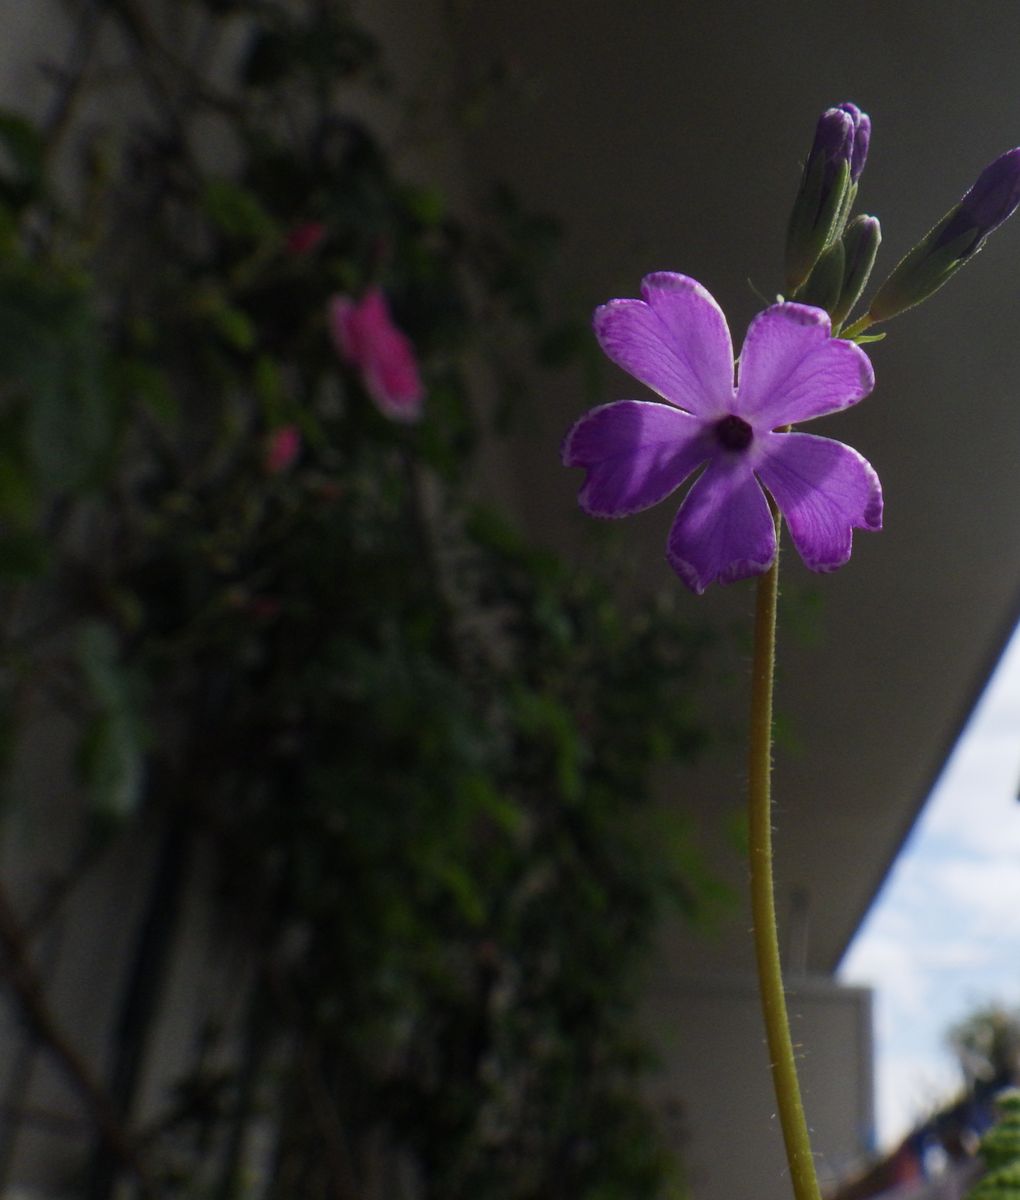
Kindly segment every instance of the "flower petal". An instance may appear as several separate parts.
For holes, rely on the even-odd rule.
[[[329,332],[339,356],[350,365],[360,370],[365,388],[382,414],[395,421],[411,423],[421,419],[424,392],[413,345],[408,337],[393,322],[385,296],[379,288],[371,288],[357,303],[344,295],[335,295],[330,300],[328,310]]]
[[[646,276],[642,283],[642,299],[615,299],[597,309],[593,321],[596,335],[605,353],[615,363],[674,405],[708,419],[728,412],[733,399],[733,359],[731,338],[723,313],[709,292],[691,278],[666,271]]]
[[[693,486],[682,504],[669,536],[667,556],[674,570],[693,591],[700,594],[714,580],[724,583],[763,573],[773,561],[776,548],[774,522],[762,489],[751,471],[746,456],[721,456],[712,461]]]
[[[701,422],[679,410],[657,402],[620,401],[593,409],[575,424],[564,441],[562,453],[564,465],[584,467],[589,473],[579,495],[579,503],[591,516],[618,517],[639,511],[659,502],[682,483],[693,470],[713,452],[713,445]]]
[[[363,365],[363,377],[366,389],[382,413],[391,419],[410,423],[419,420],[422,414],[424,391],[412,343],[398,328],[392,327],[378,332]]]
[[[337,294],[330,298],[327,311],[327,320],[330,337],[339,356],[353,366],[359,365],[361,360],[357,323],[357,306],[349,296]]]
[[[823,309],[785,302],[766,309],[752,320],[740,356],[739,383],[735,412],[759,425],[772,429],[846,408],[866,396],[875,385],[871,363],[864,351],[849,341],[830,338],[830,321]]]
[[[762,456],[756,469],[760,480],[770,491],[788,524],[793,542],[807,566],[814,571],[831,571],[844,564],[850,557],[853,527],[877,531],[882,525],[882,495],[880,482],[874,470],[862,456],[842,443],[808,434],[766,434],[761,441]]]

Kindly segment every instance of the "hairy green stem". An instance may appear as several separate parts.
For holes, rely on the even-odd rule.
[[[780,519],[773,509],[777,544],[776,558],[768,572],[759,578],[757,586],[752,677],[751,731],[749,753],[749,808],[750,880],[754,937],[761,1000],[774,1087],[795,1200],[821,1200],[800,1092],[782,978],[776,919],[772,862],[771,805],[772,706],[778,582]]]

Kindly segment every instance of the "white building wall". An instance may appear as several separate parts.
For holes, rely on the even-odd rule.
[[[654,1093],[660,1108],[678,1113],[677,1142],[686,1167],[692,1200],[789,1200],[790,1186],[773,1093],[755,979],[745,976],[666,975],[654,988],[646,1009],[646,1025],[661,1051],[662,1068]],[[822,1186],[827,1186],[859,1164],[870,1146],[873,1128],[873,1092],[871,1042],[871,990],[841,986],[824,977],[799,980],[787,993],[805,1106]]]

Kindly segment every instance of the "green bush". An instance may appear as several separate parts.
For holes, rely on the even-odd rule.
[[[189,59],[129,0],[81,9],[117,39],[143,103],[101,128],[77,118],[76,102],[105,78],[87,55],[77,54],[54,119],[38,127],[10,113],[0,123],[0,568],[9,606],[42,605],[39,628],[9,621],[5,633],[5,746],[16,744],[21,715],[54,685],[80,731],[79,773],[99,837],[112,838],[153,811],[165,812],[187,842],[214,849],[218,904],[240,930],[253,964],[241,1060],[226,1073],[183,1061],[179,1094],[143,1155],[167,1192],[224,1197],[245,1194],[244,1130],[269,1116],[278,1140],[258,1193],[288,1198],[363,1194],[373,1144],[412,1164],[422,1195],[440,1200],[658,1197],[674,1174],[656,1119],[638,1096],[648,1056],[632,1031],[632,1011],[658,912],[674,902],[694,920],[717,890],[699,868],[681,815],[653,798],[654,765],[691,759],[707,736],[692,703],[708,638],[666,600],[620,608],[606,582],[570,570],[516,532],[473,472],[478,448],[520,400],[520,370],[573,360],[578,330],[548,323],[540,298],[556,226],[525,211],[508,188],[456,215],[433,187],[404,179],[351,98],[386,91],[380,47],[339,4],[173,0],[199,46],[231,34],[243,49],[229,71]],[[328,300],[381,284],[419,359],[426,395],[420,423],[389,422],[327,336]],[[49,169],[75,154],[85,165],[73,197],[57,191]],[[485,419],[474,382],[482,373],[501,393]],[[298,456],[275,465],[267,456],[284,429]]]

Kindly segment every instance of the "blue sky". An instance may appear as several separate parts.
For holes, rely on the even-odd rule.
[[[946,1044],[946,1029],[979,1006],[993,1001],[1020,1008],[1020,803],[1016,800],[1020,778],[1020,632],[1014,634],[938,781],[920,819],[840,968],[842,980],[875,987],[877,1137],[882,1145],[892,1144],[925,1114],[958,1091],[963,1081]]]

